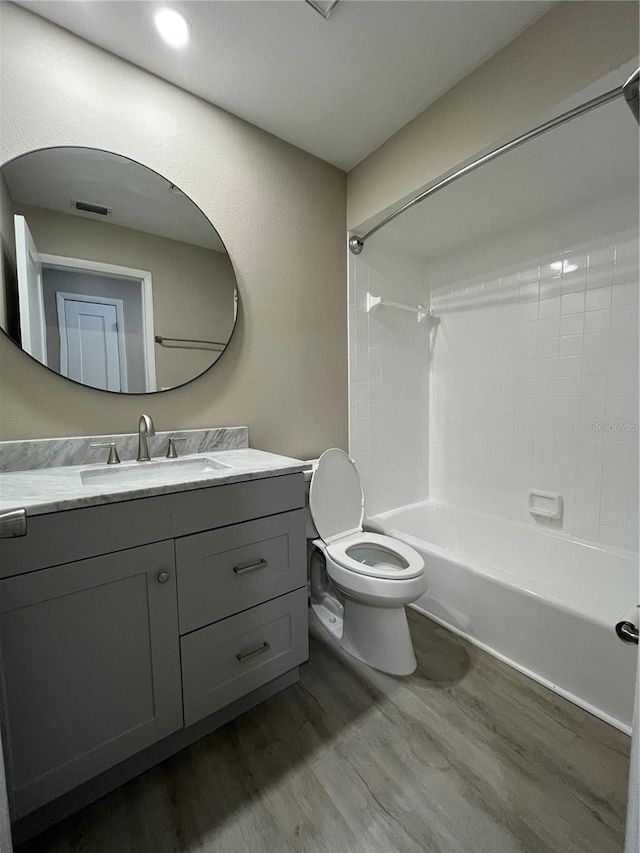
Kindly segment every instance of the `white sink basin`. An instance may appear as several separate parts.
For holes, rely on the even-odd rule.
[[[80,472],[81,483],[87,486],[102,486],[109,483],[126,485],[137,484],[141,485],[162,483],[188,479],[192,476],[196,476],[223,469],[231,469],[231,465],[206,457],[183,459],[172,459],[143,462],[125,463],[108,467],[87,469]]]

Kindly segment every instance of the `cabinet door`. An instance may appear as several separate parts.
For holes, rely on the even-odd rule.
[[[46,569],[0,582],[0,668],[5,746],[13,820],[18,818],[166,736],[183,725],[176,592],[172,540]]]

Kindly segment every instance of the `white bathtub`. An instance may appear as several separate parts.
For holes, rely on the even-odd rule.
[[[623,731],[630,732],[633,704],[636,646],[624,644],[617,637],[613,627],[638,600],[638,560],[632,555],[605,549],[495,517],[425,501],[368,518],[365,528],[395,536],[416,548],[424,557],[429,589],[415,604],[416,609]]]

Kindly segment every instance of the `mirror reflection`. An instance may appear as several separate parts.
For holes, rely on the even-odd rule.
[[[0,326],[20,348],[52,370],[81,384],[114,392],[145,393],[169,389],[190,381],[213,365],[229,342],[236,320],[237,297],[233,267],[219,235],[200,209],[172,182],[144,166],[125,157],[96,149],[62,147],[33,151],[4,165],[0,174],[0,232],[2,251],[0,270]]]

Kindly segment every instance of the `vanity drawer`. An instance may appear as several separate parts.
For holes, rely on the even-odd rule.
[[[303,509],[289,512],[177,539],[175,544],[178,592],[180,633],[184,634],[300,587],[306,584],[306,559],[305,514]]]
[[[307,592],[305,587],[199,630],[181,638],[181,649],[185,726],[190,725],[300,664],[308,658],[308,625]]]

